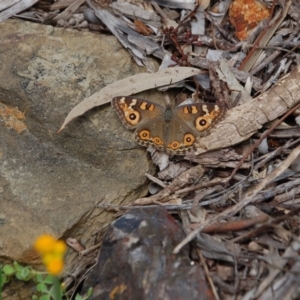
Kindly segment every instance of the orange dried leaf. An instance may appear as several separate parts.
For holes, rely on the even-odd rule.
[[[143,35],[147,36],[153,33],[152,29],[151,29],[148,27],[141,21],[137,19],[134,20],[135,27],[137,32]]]
[[[230,22],[235,28],[235,35],[239,40],[243,40],[247,38],[252,29],[256,27],[258,23],[265,19],[269,18],[270,14],[270,10],[264,5],[260,2],[256,0],[235,0],[230,7],[229,14],[229,18]]]

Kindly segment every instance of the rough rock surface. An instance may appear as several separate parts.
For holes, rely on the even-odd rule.
[[[93,230],[106,227],[114,217],[96,204],[124,204],[146,193],[144,173],[151,171],[152,167],[147,158],[146,151],[135,144],[131,133],[125,130],[109,105],[94,110],[73,122],[60,134],[56,133],[67,114],[74,106],[88,96],[110,83],[145,70],[139,69],[114,37],[85,32],[62,29],[15,20],[9,20],[0,24],[1,37],[0,44],[1,77],[0,88],[0,257],[32,263],[35,257],[30,250],[32,244],[38,235],[48,233],[57,236],[70,236],[78,238],[85,245],[91,245]]]
[[[190,248],[186,246],[176,255],[172,254],[174,249],[185,237],[184,231],[172,216],[162,207],[135,209],[131,210],[115,221],[109,227],[103,240],[96,264],[87,276],[83,285],[83,295],[92,287],[93,293],[90,300],[114,299],[149,300],[155,299],[198,300],[210,300],[215,299],[205,279],[204,271],[199,264],[195,264],[190,259]]]

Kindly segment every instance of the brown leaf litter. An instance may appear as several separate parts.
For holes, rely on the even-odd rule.
[[[17,17],[82,30],[92,30],[104,33],[111,32],[129,52],[136,63],[153,72],[157,71],[150,62],[153,57],[160,62],[160,71],[152,76],[151,86],[147,85],[147,79],[118,92],[127,95],[158,86],[154,78],[169,67],[178,69],[197,70],[190,80],[182,81],[189,76],[170,81],[166,75],[164,85],[168,84],[193,98],[212,102],[221,100],[229,107],[226,116],[209,135],[200,139],[195,152],[188,153],[184,156],[171,158],[150,148],[151,156],[160,169],[156,178],[148,176],[159,188],[154,189],[157,193],[135,201],[131,206],[117,207],[102,205],[109,210],[116,210],[119,215],[130,209],[163,206],[182,223],[186,236],[174,249],[174,254],[191,242],[192,261],[203,267],[215,299],[299,299],[298,253],[300,248],[299,234],[300,186],[299,170],[300,160],[299,118],[300,88],[299,82],[300,8],[298,1],[264,2],[247,0],[207,3],[201,7],[192,1],[157,1],[146,4],[142,1],[103,1],[93,2],[89,0],[82,4],[60,0],[51,7],[41,10],[38,3],[33,9],[21,12]],[[62,127],[74,118],[91,108],[110,100],[114,95],[104,98],[103,90],[92,96],[99,100],[95,106],[83,101]],[[66,276],[65,280],[70,287],[74,279],[81,279],[88,264],[82,263],[78,271],[74,265],[74,277]],[[17,121],[14,109],[0,108],[0,115],[5,118],[13,114]],[[211,68],[215,70],[214,77],[208,76]],[[116,292],[126,293],[123,287]]]

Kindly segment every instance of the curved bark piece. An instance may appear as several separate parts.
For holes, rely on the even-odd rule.
[[[259,130],[264,124],[277,118],[282,115],[294,106],[300,102],[300,67],[296,68],[290,73],[280,79],[281,80],[269,90],[258,97],[241,105],[229,110],[225,119],[216,125],[208,136],[203,137],[196,142],[197,151],[196,152],[197,155],[208,151],[231,146],[246,140]]]

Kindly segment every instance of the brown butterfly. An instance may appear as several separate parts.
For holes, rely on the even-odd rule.
[[[170,155],[182,155],[194,148],[197,137],[206,135],[212,127],[225,114],[225,109],[216,104],[210,103],[198,103],[181,105],[172,109],[168,106],[165,108],[158,104],[150,101],[138,98],[121,96],[113,98],[112,102],[112,106],[120,118],[122,122],[127,128],[131,130],[135,129],[135,138],[138,143],[143,146],[152,146],[160,151],[164,151]]]

